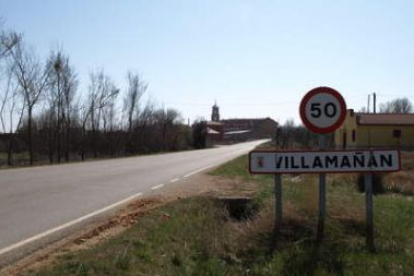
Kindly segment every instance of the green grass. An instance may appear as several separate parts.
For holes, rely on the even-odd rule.
[[[270,183],[274,177],[270,175],[250,175],[248,168],[247,156],[245,155],[237,158],[229,162],[224,165],[220,166],[211,172],[210,171],[210,175],[231,178],[237,178],[241,179],[245,181],[257,181],[265,183]]]
[[[46,271],[38,272],[31,275],[226,275],[221,273],[225,268],[224,256],[220,256],[219,252],[225,252],[225,248],[232,245],[232,235],[223,227],[225,223],[223,210],[212,200],[205,198],[193,198],[180,200],[159,209],[144,217],[135,225],[118,237],[96,247],[78,254],[66,256],[59,260],[59,264]]]
[[[230,218],[221,204],[215,198],[203,197],[182,199],[159,208],[143,217],[133,226],[119,236],[88,250],[75,254],[64,256],[55,264],[42,271],[34,272],[28,275],[258,275],[412,275],[414,270],[414,202],[408,197],[397,194],[377,195],[374,200],[375,220],[375,239],[377,251],[372,254],[365,249],[365,222],[364,195],[356,191],[356,185],[346,176],[336,176],[328,179],[327,210],[325,236],[321,245],[315,244],[315,231],[317,223],[317,176],[305,176],[298,182],[291,181],[290,176],[285,176],[283,181],[284,223],[279,236],[275,237],[272,230],[273,212],[272,176],[252,176],[246,173],[247,157],[244,156],[220,167],[211,174],[223,177],[238,178],[244,181],[254,181],[259,183],[255,198],[260,207],[259,212],[247,221],[238,221]]]

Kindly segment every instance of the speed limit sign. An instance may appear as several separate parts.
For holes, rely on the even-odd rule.
[[[328,87],[317,87],[308,92],[303,98],[300,104],[300,116],[305,126],[313,132],[324,134],[332,132],[341,126],[341,125],[345,119],[346,113],[346,105],[344,100],[340,93],[333,89]]]

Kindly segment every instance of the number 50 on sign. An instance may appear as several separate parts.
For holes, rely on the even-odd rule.
[[[300,106],[300,115],[303,122],[307,128],[314,132],[323,134],[332,132],[340,126],[345,119],[346,113],[346,105],[344,100],[340,93],[333,89],[328,87],[318,87],[308,92],[302,100]]]

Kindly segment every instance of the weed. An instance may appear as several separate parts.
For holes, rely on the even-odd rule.
[[[128,270],[131,264],[131,256],[129,247],[129,243],[127,246],[116,255],[115,262],[115,267],[120,269],[123,270]]]

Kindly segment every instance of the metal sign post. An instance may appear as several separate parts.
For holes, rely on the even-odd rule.
[[[372,164],[369,165],[371,171],[365,174],[364,180],[366,197],[366,244],[367,248],[370,252],[374,252],[375,250],[374,235],[374,225],[373,202],[373,181]],[[370,148],[370,155],[371,159],[374,154],[372,150]]]
[[[372,252],[376,251],[375,250],[374,235],[374,224],[373,203],[373,174],[371,173],[366,173],[365,176],[365,181],[366,203],[366,245],[368,250]]]
[[[274,231],[276,235],[278,234],[281,228],[282,222],[283,207],[282,202],[282,175],[280,174],[275,174],[274,176],[274,180],[275,188],[274,186],[275,192],[275,226]]]
[[[282,199],[282,175],[280,174],[275,174],[274,176],[274,180],[275,212],[274,233],[276,239],[279,233],[283,222],[282,221],[283,208]],[[279,139],[278,131],[276,131],[275,140],[275,148],[277,148],[278,147],[277,142],[278,137]]]
[[[322,240],[324,235],[324,231],[326,212],[326,174],[322,173],[320,174],[319,175],[319,205],[318,220],[317,237],[317,241],[319,244]],[[319,148],[320,150],[324,150],[326,146],[326,136],[322,134],[322,135],[319,136]]]
[[[339,128],[345,119],[346,115],[346,104],[341,94],[332,88],[326,87],[318,87],[310,91],[305,95],[300,104],[300,114],[302,121],[307,128],[312,131],[320,134],[319,139],[319,150],[324,150],[326,146],[326,138],[324,134],[330,133]],[[322,241],[324,234],[324,228],[326,212],[326,175],[322,173],[319,176],[319,208],[318,217],[317,240],[318,244]]]

